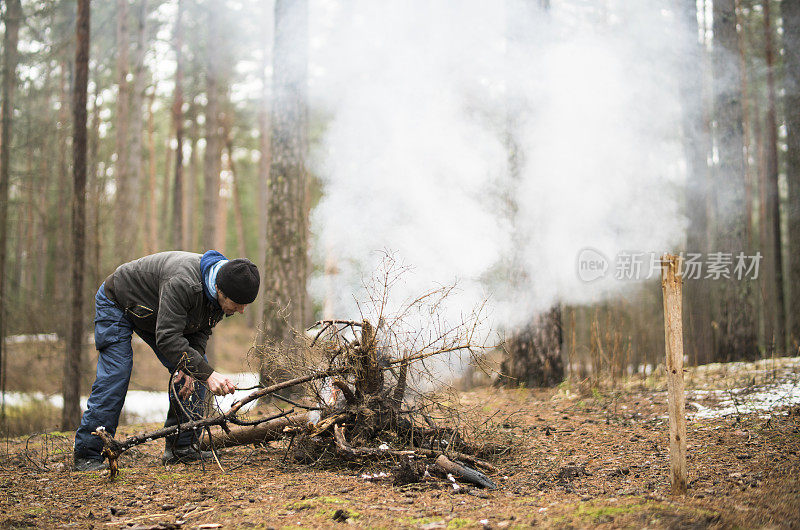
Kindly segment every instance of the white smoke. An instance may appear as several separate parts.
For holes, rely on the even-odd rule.
[[[583,282],[576,273],[576,261],[581,248],[593,247],[612,260],[619,251],[662,251],[679,245],[685,224],[681,213],[682,153],[680,148],[677,74],[669,57],[679,35],[667,1],[621,2],[602,17],[584,7],[585,2],[553,1],[549,14],[530,10],[524,37],[508,41],[505,3],[474,0],[431,1],[355,1],[343,3],[319,0],[311,3],[311,105],[329,118],[313,168],[324,181],[323,199],[312,213],[316,263],[336,263],[313,277],[309,288],[318,300],[328,298],[336,317],[358,317],[353,300],[387,248],[415,270],[393,293],[396,304],[433,286],[459,281],[460,290],[450,302],[455,315],[490,295],[493,316],[505,328],[556,302],[589,302],[626,285],[622,281]],[[519,177],[511,179],[505,138],[510,122],[520,151]],[[524,269],[525,282],[510,289],[504,265],[516,259]],[[504,198],[510,198],[519,206],[516,214],[510,216]]]

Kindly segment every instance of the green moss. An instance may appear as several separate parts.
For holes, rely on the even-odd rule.
[[[716,512],[687,506],[678,506],[661,502],[632,498],[632,502],[609,505],[598,502],[582,503],[574,505],[568,505],[564,507],[565,513],[554,517],[549,521],[554,524],[595,524],[612,521],[617,518],[629,515],[644,516],[651,518],[672,515],[710,520],[719,516]]]
[[[647,509],[646,504],[635,504],[624,506],[599,506],[582,504],[578,506],[576,515],[582,518],[592,520],[596,522],[603,519],[612,518],[617,515],[636,512]]]
[[[465,519],[459,518],[454,518],[447,523],[447,529],[454,529],[461,528],[469,526],[473,526],[476,524],[472,521],[469,521]]]
[[[57,431],[53,431],[48,433],[49,436],[63,438],[71,438],[71,436],[75,433],[73,432]]]
[[[164,473],[160,473],[155,476],[159,480],[167,482],[173,482],[179,480],[186,480],[186,475],[181,473],[173,472],[166,472]]]
[[[347,504],[351,501],[330,496],[322,496],[316,498],[321,502],[329,504]]]

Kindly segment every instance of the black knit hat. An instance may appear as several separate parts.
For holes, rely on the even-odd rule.
[[[241,258],[232,260],[221,266],[217,274],[216,281],[217,286],[223,291],[224,295],[237,304],[249,304],[253,302],[257,296],[260,284],[260,279],[257,266],[247,259]]]

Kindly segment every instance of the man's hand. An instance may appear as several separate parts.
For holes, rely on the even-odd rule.
[[[207,384],[210,391],[216,395],[220,396],[234,393],[235,387],[231,381],[226,377],[215,371],[207,378]]]
[[[195,379],[187,374],[180,370],[176,374],[174,380],[174,384],[177,385],[181,380],[185,381],[178,391],[178,397],[183,400],[188,399],[194,391]]]

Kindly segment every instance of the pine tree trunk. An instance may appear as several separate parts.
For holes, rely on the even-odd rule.
[[[22,288],[22,280],[24,265],[26,254],[24,246],[28,224],[24,221],[27,213],[30,209],[25,205],[30,203],[25,203],[21,193],[16,205],[15,219],[17,219],[16,224],[17,232],[15,236],[16,247],[14,253],[14,262],[12,291],[8,290],[4,293],[7,300],[19,301],[24,300]],[[29,142],[25,148],[26,153],[25,160],[25,170],[23,178],[26,182],[29,182],[34,173],[33,164],[34,160],[33,149],[33,145]],[[23,189],[28,187],[30,186],[22,186]],[[2,139],[0,136],[0,143]]]
[[[782,232],[780,221],[780,204],[778,188],[778,151],[775,84],[774,79],[774,68],[773,35],[770,11],[770,0],[764,0],[763,5],[765,52],[767,71],[767,98],[765,150],[766,158],[766,203],[765,207],[767,237],[763,243],[766,257],[761,265],[768,269],[770,282],[767,298],[772,316],[773,335],[766,337],[769,351],[783,353],[786,348],[786,335],[785,330],[786,314],[783,284]]]
[[[70,255],[70,210],[66,205],[70,203],[70,199],[72,184],[70,177],[70,171],[67,146],[70,145],[69,128],[65,126],[58,129],[56,135],[58,141],[56,174],[57,186],[57,204],[63,206],[59,207],[54,215],[57,223],[54,227],[49,227],[48,239],[52,241],[53,233],[56,239],[50,246],[50,254],[48,258],[48,266],[52,272],[48,274],[51,283],[49,290],[58,307],[66,307],[69,302],[69,268],[62,266],[63,257]],[[71,91],[68,78],[69,73],[72,69],[70,64],[65,61],[61,65],[59,80],[60,87],[59,94],[60,100],[59,119],[62,124],[67,124],[70,120],[71,98]],[[58,319],[54,327],[59,337],[66,337],[69,330],[68,322],[64,319]]]
[[[35,239],[38,243],[36,252],[39,257],[36,273],[36,287],[33,293],[40,299],[44,299],[47,291],[48,242],[48,238],[44,236],[48,231],[48,222],[49,214],[47,206],[47,193],[39,193],[37,202],[38,222],[37,238]],[[43,156],[41,162],[42,189],[46,190],[50,187],[51,179],[51,173],[48,162]]]
[[[128,4],[130,0],[117,0],[117,44],[117,81],[118,89],[116,107],[116,159],[114,167],[114,176],[116,187],[116,195],[114,217],[116,222],[115,229],[115,255],[118,262],[124,262],[133,257],[131,249],[131,228],[134,218],[131,201],[132,189],[128,167],[129,126],[130,102],[128,75],[129,65]]]
[[[7,257],[6,253],[8,234],[8,205],[11,143],[12,145],[14,94],[17,83],[16,73],[18,61],[18,37],[23,15],[20,0],[7,0],[4,21],[5,29],[3,41],[3,60],[2,101],[0,105],[0,262],[0,392],[5,392],[6,387],[5,338],[7,326],[6,318],[7,296],[5,273]],[[5,421],[5,399],[3,403],[0,418]]]
[[[758,205],[758,214],[754,220],[757,225],[757,237],[754,236],[756,244],[754,252],[759,252],[764,255],[763,248],[767,239],[766,224],[766,178],[765,146],[762,123],[762,110],[757,97],[753,97],[752,102],[753,151],[754,155],[754,195]],[[766,351],[767,337],[773,336],[772,324],[773,320],[768,310],[773,306],[769,304],[765,294],[768,290],[770,282],[769,268],[760,266],[757,288],[755,296],[760,326],[759,344]]]
[[[38,181],[35,176],[35,171],[33,163],[35,159],[32,151],[29,156],[31,163],[31,172],[29,175],[30,183],[27,189],[25,201],[25,210],[24,214],[25,222],[25,231],[23,237],[23,249],[19,256],[20,261],[22,261],[22,256],[25,256],[24,266],[19,280],[20,284],[20,291],[26,296],[31,296],[33,292],[32,287],[32,272],[35,252],[34,245],[34,236],[36,219],[34,215],[36,200],[36,192],[41,193],[34,183]],[[3,350],[0,346],[0,352]]]
[[[183,55],[182,51],[183,43],[183,29],[182,20],[184,3],[178,0],[178,11],[175,25],[174,44],[176,59],[176,67],[174,97],[172,112],[176,140],[174,181],[173,192],[173,207],[172,236],[173,248],[180,248],[184,240],[184,233],[183,216],[184,212],[183,203],[184,194],[183,183],[183,138],[184,134],[183,115]]]
[[[230,190],[230,181],[227,179],[220,179],[220,183],[219,196],[217,200],[217,209],[214,213],[216,227],[215,231],[216,235],[216,240],[212,248],[215,248],[223,254],[228,255],[227,240],[228,229],[227,227]]]
[[[746,220],[741,92],[739,87],[730,83],[729,79],[740,79],[740,71],[736,61],[737,39],[734,0],[717,0],[713,4],[715,103],[716,132],[719,155],[719,163],[716,169],[714,181],[715,210],[714,245],[711,251],[730,253],[734,260],[740,252],[747,253],[746,236]],[[730,279],[720,279],[715,282],[715,324],[714,358],[719,361],[751,359],[757,355],[757,328],[752,281],[736,279],[732,274]]]
[[[165,159],[163,175],[161,182],[160,199],[160,211],[158,212],[159,226],[157,229],[160,244],[159,251],[169,248],[171,234],[170,236],[169,226],[171,221],[170,210],[171,195],[170,194],[170,186],[172,171],[172,164],[173,150],[171,146],[171,125],[170,127],[170,134],[167,134],[164,144]]]
[[[158,222],[157,182],[154,115],[155,86],[149,97],[148,109],[148,155],[149,161],[148,178],[147,215],[145,216],[146,230],[146,254],[153,254],[159,247],[157,226]]]
[[[143,208],[141,196],[143,177],[144,173],[142,165],[143,156],[142,139],[144,130],[143,115],[143,106],[147,77],[144,63],[144,59],[147,48],[147,22],[148,0],[139,0],[138,11],[136,19],[136,32],[137,40],[133,56],[133,86],[129,93],[128,110],[129,116],[128,145],[127,150],[128,160],[126,164],[129,196],[126,201],[130,209],[130,223],[127,228],[127,239],[130,243],[129,253],[137,255],[141,252],[140,234],[144,231],[144,219],[139,215]]]
[[[85,263],[85,209],[87,138],[87,96],[90,26],[90,0],[78,0],[78,16],[76,24],[77,34],[73,104],[73,169],[74,181],[72,205],[72,222],[73,254],[71,262],[72,275],[71,290],[72,297],[71,312],[71,328],[64,370],[64,403],[62,419],[62,430],[74,430],[80,422],[80,384],[82,369],[83,338],[85,334],[83,312],[83,283]]]
[[[782,2],[784,67],[784,103],[787,137],[786,169],[788,188],[788,198],[787,202],[789,247],[788,285],[791,289],[789,301],[789,348],[791,353],[795,355],[800,351],[800,111],[800,37],[800,2]]]
[[[207,51],[207,81],[206,92],[207,100],[205,120],[206,124],[206,142],[204,154],[204,186],[203,215],[203,234],[201,244],[206,249],[213,249],[217,242],[216,213],[218,209],[220,182],[221,156],[219,103],[220,92],[220,62],[218,46],[211,46]],[[218,43],[220,39],[217,17],[213,9],[209,9],[208,25],[208,42]]]
[[[268,186],[267,221],[267,245],[266,266],[264,271],[265,291],[264,335],[266,340],[277,344],[290,342],[292,330],[301,330],[307,323],[306,307],[307,247],[307,195],[308,111],[307,107],[308,1],[277,0],[275,5],[273,64],[272,141],[272,159]]]
[[[99,94],[97,80],[95,79],[95,91],[93,97],[91,121],[91,135],[89,141],[89,155],[87,182],[90,198],[87,213],[87,223],[89,246],[87,257],[90,272],[91,284],[92,288],[98,288],[103,279],[101,267],[101,228],[100,223],[101,201],[103,194],[102,183],[97,174],[99,161],[98,154],[100,140],[99,131],[100,120],[99,113]]]
[[[236,225],[237,239],[237,252],[240,257],[246,257],[247,255],[243,213],[242,210],[240,176],[237,172],[233,156],[233,149],[230,134],[226,134],[226,148],[228,155],[229,168],[231,173],[231,193],[233,200],[234,216]]]
[[[258,122],[259,126],[259,143],[260,153],[258,171],[258,196],[256,212],[258,223],[257,265],[262,272],[262,280],[258,296],[255,302],[255,308],[251,315],[258,321],[253,324],[261,331],[265,310],[266,261],[267,243],[267,218],[266,213],[268,202],[268,182],[272,156],[271,151],[269,100],[269,83],[267,72],[271,57],[271,35],[266,31],[262,49],[261,77],[262,87],[261,102]],[[269,9],[264,8],[264,26],[268,28],[272,18]],[[260,336],[257,341],[263,341]]]
[[[742,29],[737,32],[737,44],[740,73],[740,82],[742,97],[742,115],[745,175],[745,199],[746,223],[745,228],[747,245],[748,249],[754,249],[753,224],[753,188],[752,183],[757,176],[753,175],[750,159],[752,154],[751,121],[749,72],[746,54],[747,47],[745,26],[741,6],[741,0],[735,0],[736,24]]]
[[[196,229],[200,225],[198,213],[201,209],[197,203],[198,199],[197,192],[199,186],[198,163],[198,152],[199,128],[197,123],[196,114],[194,114],[192,120],[190,132],[191,138],[190,152],[188,166],[188,174],[185,199],[184,204],[186,212],[186,225],[185,236],[187,240],[187,249],[197,250],[201,247],[198,237],[201,233]]]

